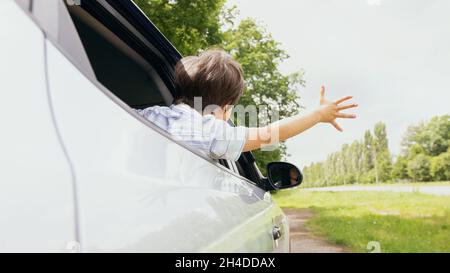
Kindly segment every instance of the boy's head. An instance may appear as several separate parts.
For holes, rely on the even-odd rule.
[[[202,103],[202,112],[207,106],[210,110],[212,105],[216,105],[226,111],[238,102],[244,90],[245,86],[242,67],[239,63],[232,59],[232,57],[223,50],[206,50],[197,56],[189,56],[184,58],[176,65],[175,72],[175,81],[178,95],[174,103],[184,103],[194,107],[194,97],[201,97]]]

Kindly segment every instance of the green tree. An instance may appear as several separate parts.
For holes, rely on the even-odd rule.
[[[450,180],[450,153],[448,151],[445,153],[441,153],[439,156],[431,158],[430,173],[434,181],[443,181]]]
[[[416,153],[419,147],[424,151],[422,152],[430,156],[437,156],[442,153],[446,152],[450,145],[450,115],[445,115],[441,116],[433,117],[430,121],[426,122],[421,122],[415,125],[410,126],[404,136],[402,143],[403,149],[405,154],[411,153],[411,147],[414,147]]]
[[[448,152],[450,145],[450,115],[435,116],[428,121],[423,121],[408,127],[402,142],[403,152],[404,157],[408,159],[408,175],[414,180],[418,179],[419,181],[440,180],[450,179],[448,175],[450,166]]]
[[[222,41],[221,18],[226,18],[227,16],[224,6],[226,0],[175,0],[132,0],[137,4],[159,29],[175,46],[183,55],[195,55],[200,51],[214,45],[219,45]]]
[[[377,164],[377,169],[380,182],[385,182],[391,180],[392,163],[390,154],[388,146],[388,141],[386,127],[384,123],[380,122],[375,125],[374,130],[374,147],[376,156]]]
[[[392,173],[392,178],[395,180],[405,180],[409,179],[408,172],[408,160],[406,157],[402,156],[398,156],[395,162],[395,164],[393,164]]]
[[[408,158],[411,159],[417,156],[418,155],[423,154],[427,155],[426,151],[425,150],[420,144],[414,143],[409,148],[407,155]]]
[[[422,182],[431,180],[430,169],[430,162],[429,157],[423,154],[419,154],[408,162],[408,174],[413,180],[414,181],[418,181]]]
[[[375,159],[376,155],[375,144],[374,136],[372,134],[370,130],[366,130],[364,135],[363,142],[363,159],[362,167],[363,173],[360,178],[360,183],[371,183],[375,182],[377,174],[375,170],[375,163],[376,165]]]
[[[364,135],[363,146],[363,159],[364,157],[363,164],[363,169],[364,171],[368,171],[372,169],[374,165],[373,163],[374,157],[373,148],[374,142],[372,134],[370,130],[367,130]]]

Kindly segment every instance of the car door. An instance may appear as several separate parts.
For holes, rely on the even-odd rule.
[[[273,206],[272,210],[265,212],[268,214],[265,216],[272,219],[272,233],[274,241],[274,252],[290,252],[290,236],[288,219],[281,209],[275,204],[272,198],[271,193],[266,187],[267,184],[262,181],[268,178],[263,176],[261,172],[256,164],[254,156],[251,152],[246,152],[241,155],[239,160],[235,162],[230,160],[219,160],[219,163],[224,166],[237,175],[246,183],[259,187],[265,191],[261,198],[274,205]]]
[[[273,209],[266,215],[272,219],[272,233],[275,247],[274,252],[290,252],[290,236],[288,219],[281,209],[274,203],[270,192],[266,187],[266,179],[259,170],[254,157],[250,151],[242,154],[239,160],[235,162],[228,161],[223,165],[229,166],[229,169],[233,171],[248,183],[253,184],[265,190],[266,190],[263,197],[267,202],[273,203]]]
[[[48,98],[45,70],[44,34],[22,8],[27,9],[26,1],[19,1],[20,7],[14,0],[0,1],[0,73],[1,77],[0,122],[0,239],[0,252],[65,252],[71,250],[78,238],[76,226],[76,207],[74,202],[73,177],[68,159],[64,151]]]
[[[136,114],[125,101],[113,94],[113,89],[126,98],[134,101],[139,97],[121,93],[120,82],[127,82],[125,75],[118,84],[107,75],[119,75],[115,69],[121,70],[120,66],[111,63],[112,70],[102,71],[103,61],[96,59],[95,51],[88,51],[89,60],[93,66],[95,77],[85,72],[74,55],[70,54],[50,36],[46,44],[46,57],[50,96],[54,106],[55,118],[68,154],[74,167],[78,200],[80,239],[81,250],[89,252],[175,252],[217,251],[222,252],[266,252],[275,250],[273,235],[273,216],[279,214],[279,208],[265,197],[265,191],[241,178],[216,162],[204,157],[176,142],[153,125]],[[165,80],[161,78],[152,80],[157,88]],[[134,60],[139,67],[147,67],[140,58],[141,62]],[[129,60],[121,59],[120,63],[125,65]],[[149,77],[158,77],[158,74],[151,73]],[[128,53],[130,48],[120,48]],[[116,60],[115,54],[108,61]],[[124,45],[117,42],[116,47]],[[141,55],[136,50],[133,54]],[[59,13],[60,17],[67,14]]]

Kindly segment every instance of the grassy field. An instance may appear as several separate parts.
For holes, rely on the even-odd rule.
[[[373,192],[364,191],[358,192],[311,192],[301,189],[274,193],[274,198],[281,207],[310,208],[316,213],[315,217],[307,223],[316,235],[324,237],[334,243],[344,245],[356,252],[368,252],[367,247],[368,242],[373,241],[379,242],[381,246],[381,252],[450,252],[450,196],[436,196],[417,193]]]

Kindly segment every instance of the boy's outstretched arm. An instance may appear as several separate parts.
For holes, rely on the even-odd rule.
[[[335,120],[338,118],[356,118],[357,115],[341,113],[340,111],[347,109],[354,108],[358,106],[357,104],[352,104],[340,105],[344,102],[352,98],[352,96],[348,96],[333,102],[325,99],[325,89],[322,85],[320,92],[320,106],[311,113],[304,115],[298,115],[281,120],[264,127],[252,128],[248,128],[249,131],[246,143],[243,150],[245,152],[261,148],[264,145],[274,144],[280,141],[284,141],[305,131],[319,123],[331,123],[337,130],[342,131],[342,129]]]

